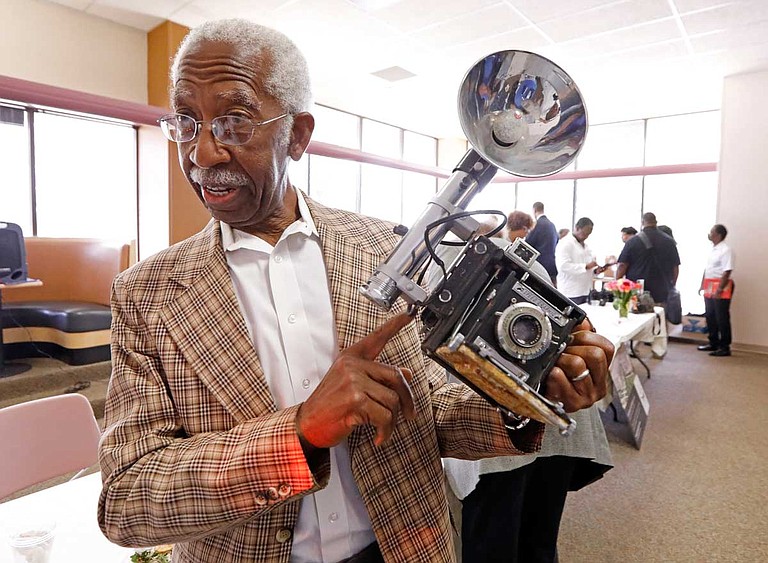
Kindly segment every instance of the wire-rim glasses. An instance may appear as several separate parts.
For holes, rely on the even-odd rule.
[[[287,112],[275,117],[261,121],[235,115],[226,115],[215,118],[210,121],[211,131],[214,137],[223,144],[233,146],[243,145],[251,139],[257,127],[269,124],[288,116]],[[166,138],[173,142],[180,143],[190,142],[196,138],[205,122],[183,114],[167,114],[158,119],[160,127]]]

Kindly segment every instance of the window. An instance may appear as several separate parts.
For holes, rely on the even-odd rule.
[[[363,119],[362,124],[362,151],[378,155],[395,159],[401,159],[402,155],[401,138],[401,129],[388,125],[367,119]]]
[[[310,173],[309,195],[316,200],[324,205],[350,211],[358,211],[359,164],[353,162],[314,155],[310,155],[310,161],[309,165]]]
[[[595,170],[613,168],[624,168],[642,166],[644,158],[645,134],[643,121],[633,121],[592,126],[588,130],[583,148],[577,158],[576,164],[578,170]]]
[[[33,232],[33,212],[32,208],[29,140],[29,132],[26,112],[23,109],[0,105],[0,201],[2,205],[0,209],[0,221],[19,224],[26,236],[31,236]]]
[[[651,166],[655,165],[709,162],[717,162],[719,158],[720,136],[720,112],[706,112],[693,114],[652,119],[648,119],[647,134],[646,165]]]
[[[671,228],[678,247],[681,263],[677,287],[681,293],[683,312],[704,313],[704,299],[698,295],[701,279],[711,247],[707,235],[716,221],[717,186],[718,179],[716,171],[703,173],[652,176],[645,179],[644,212],[649,211],[655,213],[659,224],[666,224]]]
[[[555,225],[558,230],[564,228],[572,229],[573,224],[574,184],[573,180],[549,180],[545,181],[525,182],[518,183],[517,209],[533,215],[532,205],[537,201],[543,202],[545,214]]]
[[[589,217],[594,223],[593,231],[586,243],[593,252],[598,263],[602,265],[609,262],[608,257],[618,258],[624,244],[621,239],[621,228],[629,226],[633,226],[639,230],[642,189],[642,177],[617,177],[613,178],[579,179],[576,184],[575,222],[582,217]]]
[[[311,112],[315,118],[315,127],[312,138],[315,141],[323,142],[349,148],[360,149],[360,117],[344,112],[323,106],[316,105]]]
[[[360,212],[378,218],[400,223],[402,218],[402,174],[400,170],[367,164],[362,164],[361,169]]]
[[[137,239],[137,222],[136,133],[132,126],[41,112],[35,116],[35,143],[37,236],[54,237],[88,237],[128,241]]]

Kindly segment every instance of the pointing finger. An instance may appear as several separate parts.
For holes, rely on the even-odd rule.
[[[396,335],[399,331],[413,320],[414,318],[404,312],[390,319],[372,332],[347,348],[341,353],[344,355],[353,355],[368,360],[374,360],[381,352],[389,340]]]

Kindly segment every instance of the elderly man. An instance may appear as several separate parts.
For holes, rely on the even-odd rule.
[[[404,314],[382,312],[357,291],[398,242],[390,223],[324,207],[293,187],[288,177],[288,162],[302,157],[314,128],[307,65],[299,50],[282,34],[243,20],[226,20],[197,27],[183,42],[172,66],[172,105],[174,113],[160,120],[165,134],[176,143],[183,172],[213,218],[202,231],[124,272],[115,280],[112,301],[113,372],[107,396],[104,434],[99,452],[103,484],[98,510],[99,525],[110,540],[129,547],[174,543],[173,562],[433,562],[454,560],[440,456],[475,457],[528,453],[539,448],[542,428],[537,422],[510,432],[498,411],[464,386],[446,384],[444,373],[421,354],[419,326]],[[605,377],[613,349],[603,338],[582,329],[550,373],[546,393],[572,411],[587,407],[605,393]],[[589,378],[570,381],[589,369]]]

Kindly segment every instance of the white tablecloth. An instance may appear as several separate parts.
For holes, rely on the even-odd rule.
[[[618,312],[610,303],[604,306],[584,304],[580,306],[586,313],[598,332],[610,340],[617,348],[619,344],[630,341],[650,343],[653,354],[657,357],[662,357],[666,354],[668,339],[664,309],[656,306],[653,313],[631,314],[625,319],[620,319]]]
[[[127,563],[135,550],[118,546],[108,541],[100,531],[97,520],[97,503],[101,488],[100,473],[95,473],[0,504],[0,539],[0,562],[13,561],[11,552],[6,540],[5,530],[10,522],[37,514],[48,514],[56,520],[56,529],[50,563]]]

